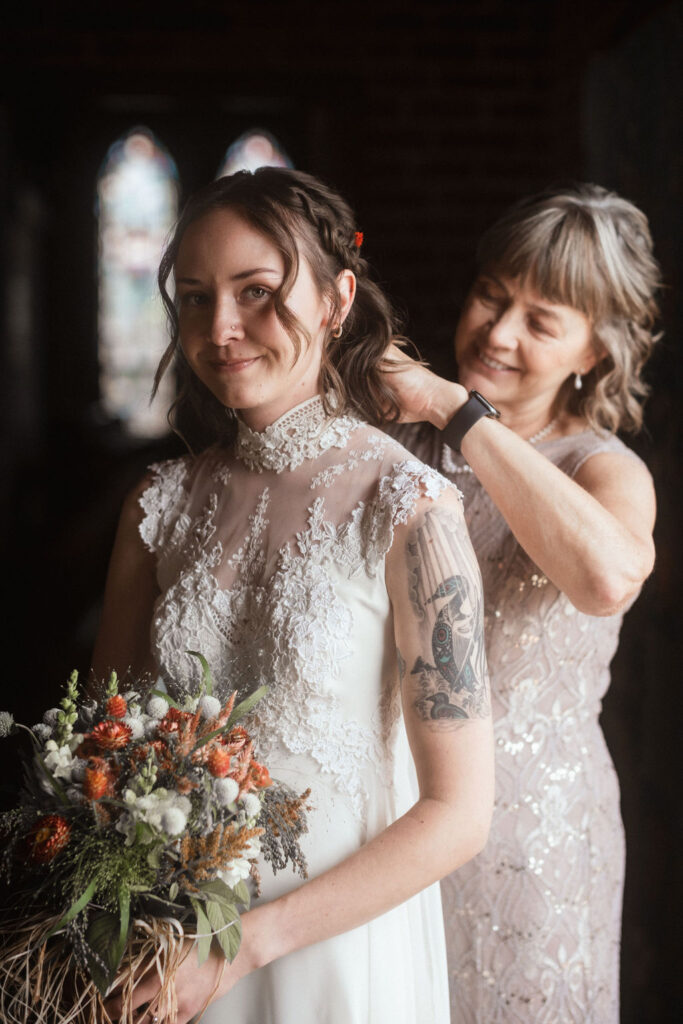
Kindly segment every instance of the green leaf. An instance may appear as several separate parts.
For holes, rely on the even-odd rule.
[[[171,902],[175,900],[178,894],[179,890],[179,886],[177,882],[173,882],[169,888],[168,897]]]
[[[207,960],[210,953],[212,938],[212,931],[209,920],[199,900],[192,898],[191,902],[196,915],[197,925],[197,936],[198,958],[200,967]]]
[[[233,889],[220,879],[213,880],[200,883],[199,887],[202,892],[207,894],[207,898],[211,898],[218,899],[222,902],[230,906],[234,907],[236,902]]]
[[[158,689],[154,689],[150,691],[152,695],[160,697],[167,702],[170,706],[175,708],[179,708],[178,703],[168,694],[164,691]]]
[[[251,711],[254,706],[267,694],[269,688],[266,686],[261,686],[237,706],[233,711],[228,722],[228,726],[230,726]]]
[[[92,980],[104,997],[114,981],[119,963],[121,958],[116,959],[118,942],[121,929],[121,924],[119,916],[105,911],[101,911],[94,915],[86,933],[86,944],[93,953],[88,958],[88,965]]]
[[[249,909],[251,897],[249,890],[245,882],[241,880],[233,887],[233,891],[238,902],[247,909]]]
[[[242,935],[242,927],[240,917],[236,910],[230,911],[226,910],[223,914],[223,926],[218,930],[214,929],[216,938],[227,959],[232,962],[240,948]],[[207,904],[207,909],[212,905]]]
[[[130,926],[130,892],[123,884],[119,890],[119,932],[118,937],[111,950],[111,960],[117,968],[122,958],[126,947]]]
[[[45,937],[46,940],[62,928],[78,915],[90,901],[94,895],[96,889],[97,883],[96,879],[93,879],[79,899],[74,902],[66,913],[62,917],[57,924],[52,927]]]
[[[209,664],[203,655],[197,651],[187,650],[186,653],[198,659],[202,667],[202,686],[205,693],[211,697],[213,694],[213,682]]]

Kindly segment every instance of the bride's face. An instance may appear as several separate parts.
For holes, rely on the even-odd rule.
[[[312,340],[309,345],[302,339],[299,355],[275,311],[273,296],[284,277],[284,260],[274,244],[233,210],[221,209],[212,211],[190,225],[182,238],[175,267],[181,347],[192,370],[224,406],[237,410],[246,424],[259,431],[302,401],[318,393],[322,346],[330,310],[315,283],[308,263],[301,253],[297,278],[285,302]]]

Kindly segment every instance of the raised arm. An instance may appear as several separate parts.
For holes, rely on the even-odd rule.
[[[127,497],[123,506],[107,577],[102,614],[93,656],[92,674],[95,679],[105,678],[113,668],[121,674],[129,668],[136,676],[153,670],[149,635],[154,602],[158,594],[154,557],[143,544],[138,528],[143,514],[139,504],[139,496],[150,483],[146,478]]]
[[[480,578],[458,497],[452,491],[434,503],[425,500],[412,520],[397,530],[387,565],[387,584],[392,603],[404,716],[419,783],[419,798],[408,812],[343,862],[288,894],[243,915],[243,944],[233,964],[224,968],[220,954],[213,954],[200,969],[192,952],[178,974],[179,1006],[178,1024],[186,1024],[206,1000],[225,994],[243,975],[279,957],[361,925],[396,906],[450,872],[479,852],[486,841],[493,801],[493,746],[482,625],[482,600]],[[137,1006],[154,997],[157,983],[152,979],[138,986]]]
[[[525,440],[499,422],[484,417],[470,429],[463,440],[462,453],[530,558],[579,610],[594,615],[614,614],[627,604],[653,569],[654,549],[652,536],[655,514],[655,498],[651,477],[642,465],[626,454],[606,453],[590,457],[572,480]],[[391,381],[398,390],[406,422],[428,421],[441,430],[469,397],[463,386],[440,378],[396,349],[395,358],[404,369],[393,369]]]

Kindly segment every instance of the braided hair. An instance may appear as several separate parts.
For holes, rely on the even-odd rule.
[[[397,333],[396,319],[387,298],[370,276],[368,263],[361,257],[353,211],[339,194],[305,172],[266,166],[253,173],[242,171],[216,180],[195,193],[186,204],[161,259],[158,282],[172,337],[156,371],[153,395],[171,362],[177,363],[179,391],[169,413],[169,424],[195,450],[215,442],[226,444],[233,440],[236,426],[233,410],[227,410],[191,370],[181,350],[177,306],[167,287],[185,233],[190,224],[217,209],[232,209],[276,246],[284,261],[284,277],[272,296],[276,315],[291,338],[295,355],[313,340],[287,304],[287,298],[297,277],[301,256],[306,258],[318,290],[330,303],[331,313],[323,344],[320,386],[328,413],[352,410],[374,425],[397,419],[400,408],[394,391],[381,372],[382,358]],[[333,337],[333,326],[340,320],[341,298],[337,285],[338,274],[348,268],[356,278],[356,297],[344,323],[342,337]],[[337,395],[333,410],[325,396],[332,390]]]

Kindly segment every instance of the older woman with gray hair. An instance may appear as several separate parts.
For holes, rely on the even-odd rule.
[[[455,333],[458,382],[444,381],[396,349],[391,380],[399,394],[404,424],[392,430],[405,445],[457,483],[464,495],[467,521],[485,584],[487,656],[491,674],[497,749],[497,798],[491,837],[483,853],[442,883],[449,955],[452,1021],[461,1024],[617,1023],[619,1016],[618,974],[624,847],[617,778],[597,720],[623,616],[653,567],[654,490],[648,469],[615,434],[640,429],[646,389],[640,373],[653,347],[659,274],[646,218],[633,204],[592,184],[556,193],[544,193],[516,204],[483,237],[477,251],[477,273]]]

